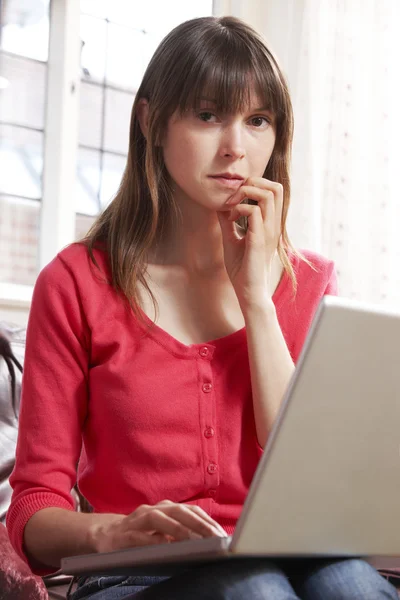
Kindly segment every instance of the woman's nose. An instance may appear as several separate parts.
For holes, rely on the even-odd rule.
[[[220,145],[220,157],[229,157],[237,159],[243,158],[245,156],[245,152],[243,134],[240,125],[236,124],[225,127],[223,132]]]

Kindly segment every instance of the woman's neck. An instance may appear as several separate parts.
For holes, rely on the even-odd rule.
[[[204,219],[195,226],[182,222],[171,231],[158,241],[157,245],[151,249],[148,255],[148,263],[179,266],[191,273],[202,273],[217,270],[224,267],[222,236],[217,216],[211,214],[209,219]]]

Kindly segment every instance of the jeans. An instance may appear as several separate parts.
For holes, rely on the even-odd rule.
[[[254,558],[219,561],[192,568],[172,577],[124,576],[90,577],[80,578],[77,590],[71,595],[71,600],[171,600],[381,600],[385,599],[398,600],[396,589],[371,566],[361,559],[319,560],[321,559],[272,561],[265,559]]]

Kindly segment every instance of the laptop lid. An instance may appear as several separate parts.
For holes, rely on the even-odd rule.
[[[379,307],[371,306],[341,298],[326,296],[321,302],[264,453],[255,475],[233,538],[231,549],[236,553],[287,555],[400,555],[400,537],[397,525],[400,519],[400,313]]]

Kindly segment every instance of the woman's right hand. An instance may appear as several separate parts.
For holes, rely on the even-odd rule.
[[[227,535],[223,528],[207,514],[204,510],[197,506],[177,503],[168,500],[164,500],[154,505],[141,505],[133,512],[127,516],[115,515],[109,515],[109,519],[103,520],[91,529],[90,535],[96,552],[107,552],[130,547],[141,546],[191,539],[196,539],[215,536],[226,537]]]

